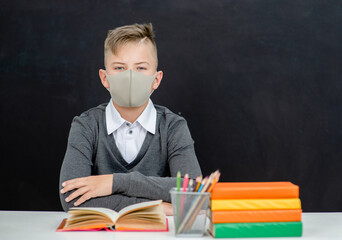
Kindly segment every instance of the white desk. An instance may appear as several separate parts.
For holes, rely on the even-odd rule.
[[[0,240],[8,240],[13,239],[18,240],[22,239],[29,240],[52,240],[59,239],[76,240],[78,239],[83,240],[94,239],[98,240],[107,239],[113,240],[117,239],[121,240],[126,239],[132,240],[137,239],[141,240],[166,239],[183,239],[174,237],[173,218],[169,217],[170,232],[164,232],[104,232],[55,232],[63,218],[67,217],[67,214],[63,212],[36,212],[14,211],[0,211]],[[281,240],[312,239],[342,239],[342,213],[303,213],[302,217],[303,225],[303,237],[297,238],[283,238],[253,238],[257,240],[272,240],[274,239]],[[207,234],[202,238],[209,239],[214,239]],[[188,240],[197,238],[184,238]]]

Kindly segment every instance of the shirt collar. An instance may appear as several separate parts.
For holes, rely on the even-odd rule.
[[[155,108],[150,98],[147,106],[144,110],[142,114],[140,115],[136,121],[137,122],[141,125],[144,129],[153,134],[155,134],[156,120],[157,113]],[[126,120],[122,118],[120,114],[113,105],[112,98],[107,105],[105,110],[106,118],[107,133],[109,135],[118,129],[122,124],[126,122]]]
[[[106,114],[106,121],[107,131],[108,135],[109,135],[119,128],[125,121],[121,116],[114,106],[112,102],[112,100],[111,98],[105,110]]]
[[[139,122],[142,127],[149,132],[153,134],[155,134],[156,122],[156,117],[157,115],[156,110],[150,98],[147,106],[143,112],[138,118],[136,121]]]

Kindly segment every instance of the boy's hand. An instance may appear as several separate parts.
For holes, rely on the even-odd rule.
[[[63,188],[60,192],[63,194],[74,189],[78,189],[68,196],[65,200],[69,202],[78,197],[81,196],[73,205],[77,206],[92,198],[110,195],[112,192],[113,174],[109,174],[107,175],[101,175],[93,176],[78,178],[67,181],[62,184]]]
[[[163,205],[165,215],[170,216],[174,215],[173,214],[172,204],[171,204],[167,202],[162,202],[162,207]]]

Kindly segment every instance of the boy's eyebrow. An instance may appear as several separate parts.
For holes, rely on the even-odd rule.
[[[144,64],[145,63],[149,65],[150,65],[150,63],[146,61],[141,62],[135,63],[135,65]],[[111,65],[116,64],[120,64],[125,65],[125,63],[121,62],[112,62]]]
[[[124,65],[126,63],[118,62],[112,62],[111,65],[116,64],[120,64]]]
[[[150,63],[146,61],[141,62],[135,63],[135,65],[144,64],[145,63],[149,65],[150,65]]]

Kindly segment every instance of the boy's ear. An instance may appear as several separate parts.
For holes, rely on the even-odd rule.
[[[105,73],[105,70],[101,69],[99,69],[99,76],[101,80],[102,85],[103,85],[107,90],[110,86]]]
[[[152,90],[156,90],[159,86],[161,82],[163,77],[163,73],[162,71],[158,71],[155,78],[153,83],[152,86]]]

